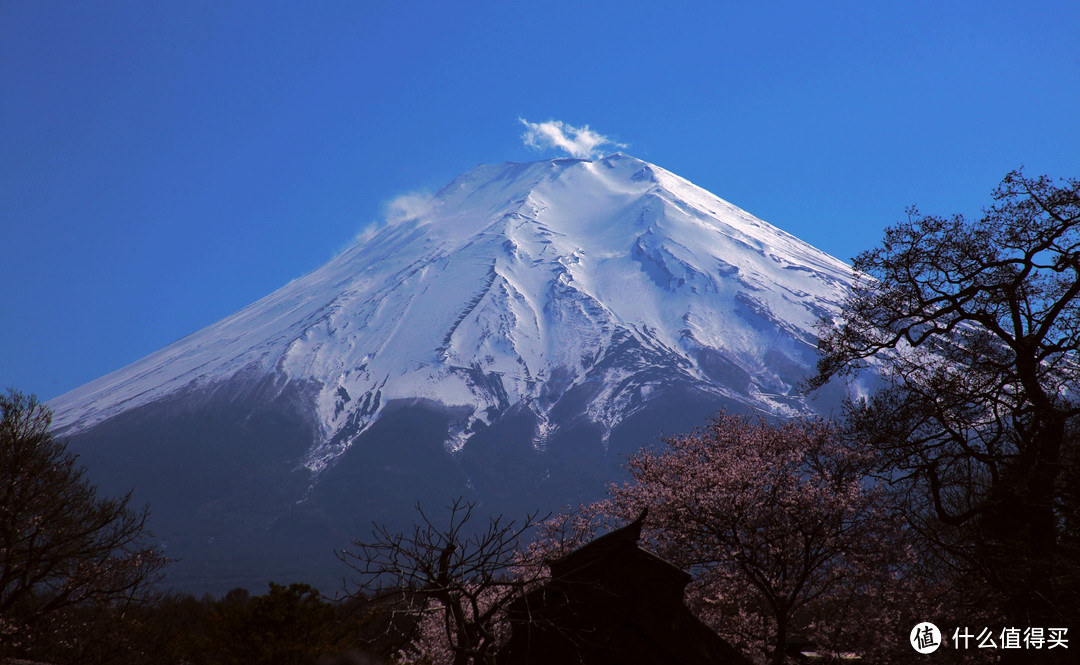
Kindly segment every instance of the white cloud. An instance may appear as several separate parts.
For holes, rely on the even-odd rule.
[[[527,129],[521,137],[527,146],[539,149],[556,148],[564,151],[574,158],[590,159],[601,156],[600,147],[607,146],[626,148],[625,144],[618,143],[592,130],[586,125],[582,127],[575,127],[557,120],[552,120],[541,123],[532,123],[522,118],[518,119]]]
[[[386,202],[382,206],[383,210],[382,219],[371,222],[357,234],[353,242],[343,249],[347,249],[357,243],[362,243],[372,238],[382,228],[410,220],[428,216],[433,208],[434,195],[423,191],[417,191],[400,195]]]
[[[385,204],[385,218],[388,223],[394,223],[424,216],[430,212],[433,201],[432,195],[426,192],[414,192],[400,195]]]

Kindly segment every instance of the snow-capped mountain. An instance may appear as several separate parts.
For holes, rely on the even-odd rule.
[[[634,410],[656,385],[681,380],[780,415],[793,414],[791,365],[803,367],[815,344],[816,318],[833,311],[846,291],[850,267],[669,172],[620,153],[596,162],[569,159],[480,167],[454,180],[424,205],[424,212],[371,232],[326,265],[235,314],[133,364],[53,400],[58,430],[69,434],[178,390],[225,381],[242,371],[272,373],[320,385],[313,406],[322,434],[304,461],[310,470],[321,470],[349,447],[350,440],[376,420],[388,400],[417,397],[473,410],[447,445],[459,449],[478,422],[486,424],[517,404],[538,416],[537,445],[544,442],[551,408],[572,386],[595,383],[585,411],[606,431]],[[713,365],[726,361],[738,378],[717,377]],[[655,376],[654,365],[671,372]]]
[[[307,500],[360,442],[368,459],[375,447],[396,445],[391,438],[372,444],[379,428],[402,404],[441,412],[444,417],[431,433],[451,464],[474,446],[487,451],[482,434],[503,423],[502,438],[518,436],[536,455],[587,430],[602,454],[616,428],[668,397],[667,409],[691,393],[703,409],[738,408],[786,417],[809,411],[796,385],[814,365],[817,320],[836,311],[850,284],[851,267],[665,170],[621,153],[594,161],[569,159],[481,166],[458,178],[405,214],[368,233],[327,264],[244,309],[137,362],[51,401],[57,431],[118,464],[126,457],[103,440],[137,430],[152,440],[163,422],[231,403],[240,405],[230,417],[246,433],[257,404],[287,403],[292,423],[302,422],[286,451],[250,445],[250,459],[278,458],[275,478],[291,478],[291,504]],[[139,458],[156,464],[153,440],[138,444]],[[175,451],[160,472],[185,464],[186,457]],[[550,465],[532,474],[537,484],[559,472]],[[171,448],[195,456],[194,447],[176,440]],[[642,444],[656,439],[657,431],[641,431]],[[224,440],[214,453],[231,458]],[[464,484],[472,489],[475,474],[465,472]],[[262,483],[247,466],[253,485]]]

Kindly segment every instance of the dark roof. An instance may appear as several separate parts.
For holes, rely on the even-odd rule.
[[[637,547],[647,511],[643,511],[636,520],[589,543],[563,557],[548,562],[553,579],[515,603],[510,609],[512,636],[497,656],[498,665],[536,665],[560,662],[595,665],[750,665],[748,660],[696,618],[683,603],[683,590],[692,577],[666,560]]]
[[[648,508],[645,508],[633,522],[597,538],[576,550],[559,558],[546,561],[554,577],[564,577],[578,571],[619,556],[633,555],[655,562],[657,566],[669,569],[674,575],[685,578],[687,584],[692,578],[683,571],[665,560],[637,547]]]

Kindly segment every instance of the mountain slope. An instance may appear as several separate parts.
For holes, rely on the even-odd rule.
[[[756,410],[782,417],[810,412],[795,386],[814,364],[817,318],[836,312],[850,282],[850,267],[663,169],[619,153],[596,161],[566,159],[482,166],[456,179],[413,211],[364,236],[329,263],[218,323],[52,401],[58,429],[119,470],[125,455],[137,454],[156,470],[145,482],[160,485],[186,466],[205,464],[207,454],[231,470],[219,483],[252,485],[248,490],[228,490],[269,525],[291,510],[300,524],[339,524],[336,503],[378,516],[385,506],[370,488],[358,499],[356,477],[398,503],[412,504],[423,489],[475,491],[495,509],[504,509],[510,486],[570,502],[598,492],[614,465],[608,447],[633,448],[719,408]],[[267,463],[282,493],[269,509],[254,499]],[[274,429],[250,424],[269,404],[291,439],[271,445]],[[200,433],[197,414],[233,405],[213,435]],[[218,441],[199,455],[185,442],[202,436]],[[154,438],[166,440],[176,462],[162,463]],[[190,510],[211,510],[189,496]],[[628,423],[640,424],[631,438],[625,440]],[[192,543],[206,536],[193,524]],[[185,440],[161,431],[186,431]],[[104,434],[129,442],[111,445]]]

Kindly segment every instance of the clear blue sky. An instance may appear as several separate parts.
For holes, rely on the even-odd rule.
[[[218,2],[69,2],[0,0],[0,363],[0,383],[50,399],[206,326],[324,263],[382,215],[386,201],[407,192],[433,189],[480,163],[533,160],[558,155],[524,146],[519,118],[583,125],[629,146],[623,151],[656,163],[845,260],[874,245],[911,203],[928,212],[977,214],[1005,172],[1025,164],[1027,172],[1080,178],[1080,2],[1069,0],[918,2],[506,2]]]

